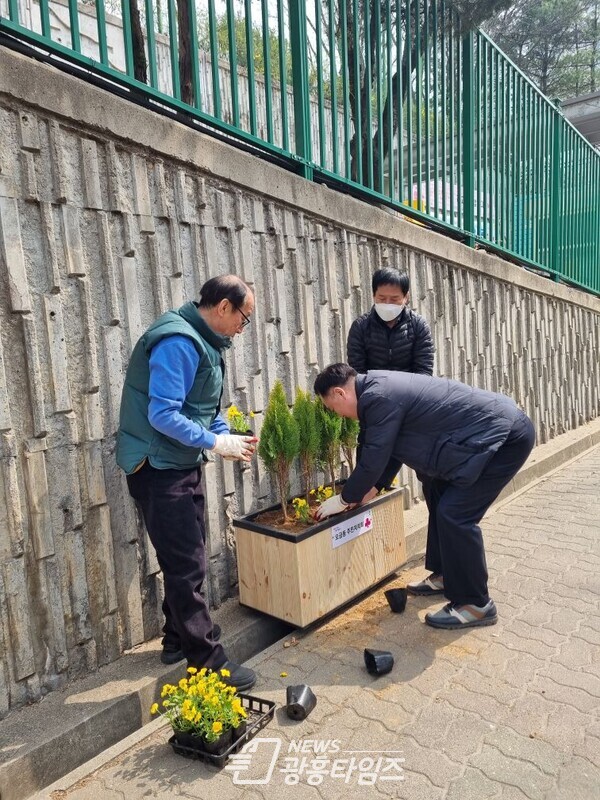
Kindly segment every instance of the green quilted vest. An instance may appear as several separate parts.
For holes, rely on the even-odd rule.
[[[192,301],[176,310],[168,311],[152,324],[139,340],[134,348],[125,378],[121,402],[119,430],[117,436],[116,461],[127,474],[131,473],[147,458],[151,465],[158,469],[186,469],[195,467],[202,460],[203,451],[183,444],[159,432],[150,425],[148,418],[149,394],[149,362],[151,349],[166,336],[184,335],[192,341],[200,357],[199,366],[193,384],[181,408],[181,414],[206,428],[210,427],[218,411],[222,394],[224,365],[221,352],[231,345],[231,340],[212,331],[200,315],[196,306]]]

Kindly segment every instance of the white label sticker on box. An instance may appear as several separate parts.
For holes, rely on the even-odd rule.
[[[332,547],[335,548],[367,532],[372,529],[373,525],[372,511],[370,510],[353,517],[345,522],[332,526],[331,531]]]

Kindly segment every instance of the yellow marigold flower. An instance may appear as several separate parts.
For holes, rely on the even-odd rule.
[[[188,682],[186,678],[182,678],[179,682],[178,686],[179,686],[180,689],[185,690],[186,690],[188,686]]]
[[[212,732],[215,733],[220,733],[222,730],[223,726],[221,722],[219,721],[215,721],[212,725]]]
[[[199,710],[196,714],[194,721],[195,725],[196,724],[200,722],[202,718],[202,714]]]
[[[281,672],[280,675],[280,677],[284,678],[288,676],[288,673],[286,672]]]
[[[196,674],[198,670],[194,667],[189,667],[188,666],[187,671],[190,675],[194,675]]]
[[[158,703],[154,703],[151,707],[150,709],[150,713],[153,715],[157,713],[159,709]]]
[[[226,669],[221,669],[220,672],[221,676],[226,677],[230,677],[230,671]]]
[[[255,417],[255,413],[256,412],[252,411],[251,410],[249,414],[250,418],[254,418]]]
[[[207,667],[206,669],[205,667],[201,669],[199,674],[201,678],[202,677],[206,676],[207,671]]]

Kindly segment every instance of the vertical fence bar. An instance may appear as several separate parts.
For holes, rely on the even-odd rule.
[[[154,14],[152,0],[145,0],[146,22],[146,33],[150,84],[154,89],[158,88],[157,62],[156,45],[156,40],[154,28]],[[97,5],[104,6],[104,0],[97,0]],[[106,48],[106,31],[104,37],[104,45]],[[102,55],[102,46],[100,51]]]
[[[251,134],[256,136],[257,130],[256,97],[255,71],[254,62],[254,46],[252,16],[252,0],[244,0],[245,6],[245,22],[246,50],[248,85],[248,95],[250,130]]]
[[[267,139],[269,143],[273,143],[274,139],[273,122],[272,90],[271,61],[271,40],[269,24],[269,11],[268,6],[269,0],[261,0],[262,34],[264,70],[265,106],[267,134]]]
[[[215,0],[208,0],[208,16],[212,83],[213,93],[213,115],[218,119],[222,119],[222,112],[219,67],[219,55],[217,25],[215,7]]]
[[[51,40],[51,29],[48,0],[40,0],[40,19],[42,35]],[[98,4],[98,0],[96,0],[96,11]],[[104,9],[102,5],[102,13]]]
[[[464,209],[463,180],[463,124],[462,120],[463,84],[462,77],[463,73],[462,54],[462,42],[458,35],[460,28],[460,21],[457,14],[456,16],[457,32],[456,43],[457,96],[456,120],[457,132],[456,166],[457,180],[457,223],[461,230],[464,226]]]
[[[96,0],[96,14],[100,61],[103,65],[108,66],[108,51],[107,46],[106,23],[104,0]],[[47,9],[48,0],[44,0]],[[148,12],[145,13],[148,19]]]
[[[434,215],[437,219],[439,215],[439,176],[440,172],[439,155],[439,106],[438,83],[438,66],[440,60],[438,56],[438,38],[439,34],[438,27],[438,4],[437,0],[433,0],[432,15],[432,21],[433,33],[432,37],[433,43],[433,107],[434,111],[433,116],[433,127],[434,149],[433,157],[434,161]]]
[[[502,234],[504,247],[508,247],[507,239],[509,223],[510,169],[509,143],[510,141],[510,88],[509,75],[510,67],[507,61],[503,57],[502,64],[503,100],[502,112],[503,118],[503,191],[502,216]]]
[[[330,79],[331,124],[332,128],[331,141],[332,145],[333,165],[333,172],[339,174],[339,152],[338,131],[337,116],[338,118],[337,97],[337,80],[336,51],[334,5],[333,0],[328,0],[329,9],[328,26],[329,57]]]
[[[387,86],[386,103],[388,111],[388,135],[387,140],[388,156],[388,172],[389,178],[388,195],[393,201],[396,195],[395,188],[395,168],[394,145],[394,115],[393,111],[394,105],[392,66],[392,31],[391,2],[386,2],[386,58]]]
[[[462,158],[464,210],[463,219],[463,228],[468,234],[466,242],[470,247],[474,246],[475,221],[474,154],[474,89],[473,85],[474,63],[474,35],[472,31],[463,37],[462,44],[462,79],[463,117],[462,121],[463,133],[462,143],[463,147]]]
[[[382,68],[381,45],[381,3],[377,1],[374,5],[374,18],[373,22],[375,31],[375,72],[376,92],[377,134],[377,189],[382,195],[384,191],[384,152],[383,129],[382,98]]]
[[[192,69],[192,84],[194,103],[195,108],[202,110],[201,85],[200,81],[199,62],[198,33],[196,7],[196,0],[189,0],[188,8],[189,12],[190,44],[189,42],[191,63]]]
[[[489,58],[490,74],[489,120],[489,142],[490,204],[490,237],[492,241],[496,241],[497,235],[496,183],[495,162],[496,128],[494,121],[497,89],[495,71],[495,50],[490,48]]]
[[[513,250],[519,253],[520,243],[520,237],[521,225],[520,227],[521,211],[519,206],[521,173],[520,154],[519,144],[520,142],[520,132],[519,128],[521,119],[521,79],[519,74],[513,70],[514,88],[513,131],[512,135],[513,141],[513,151],[512,155],[513,169],[513,190],[512,209],[511,228],[513,232]]]
[[[513,105],[512,103],[512,118],[513,122],[511,132],[511,158],[512,170],[511,193],[511,210],[510,228],[511,234],[510,249],[517,252],[517,222],[518,224],[517,209],[518,183],[519,177],[519,168],[517,156],[517,132],[519,113],[518,101],[519,79],[516,70],[513,70],[511,76]]]
[[[478,31],[474,36],[474,43],[476,47],[475,62],[474,108],[475,114],[474,125],[475,129],[474,156],[474,168],[475,172],[474,179],[475,207],[474,215],[475,223],[475,234],[480,236],[482,227],[481,222],[481,103],[482,89],[481,82],[482,78],[481,67],[481,55],[482,37]]]
[[[544,187],[545,223],[545,259],[544,263],[551,264],[552,210],[552,175],[553,155],[552,148],[553,144],[552,140],[553,108],[546,102],[544,103],[545,115],[545,136],[544,159],[544,178],[545,182]]]
[[[12,22],[19,24],[19,9],[18,0],[8,0],[9,13],[9,17]]]
[[[495,84],[494,101],[494,139],[495,155],[494,160],[495,182],[495,241],[499,244],[501,233],[501,183],[500,144],[500,109],[501,105],[500,98],[501,88],[499,72],[499,53],[497,49],[494,49],[494,80]]]
[[[178,48],[177,17],[177,12],[174,0],[168,0],[168,15],[169,43],[171,67],[172,85],[172,90],[173,96],[177,99],[181,99],[180,76],[179,71]],[[128,0],[124,0],[124,3],[128,3]]]
[[[371,37],[371,24],[369,4],[365,2],[364,6],[365,44],[365,84],[367,88],[365,93],[366,113],[366,128],[367,126],[365,145],[367,149],[367,187],[373,189],[374,187],[373,162],[372,121],[372,104],[371,100],[372,78]]]
[[[311,159],[311,137],[309,109],[308,75],[307,46],[306,15],[306,0],[289,0],[289,14],[293,85],[295,145],[295,152],[304,162],[302,170],[303,176],[310,179],[313,173],[309,163]]]
[[[422,89],[422,46],[421,31],[420,8],[420,0],[415,0],[415,27],[414,31],[415,49],[415,110],[416,118],[415,122],[416,134],[416,172],[417,194],[417,207],[421,212],[422,208],[422,176],[423,172],[422,167],[422,116],[421,111]]]
[[[232,124],[239,129],[240,126],[240,116],[238,86],[238,68],[237,49],[236,26],[236,20],[233,0],[226,0],[227,27],[228,39],[230,79],[231,102],[232,110]]]
[[[538,180],[539,174],[537,158],[537,141],[538,137],[537,128],[537,92],[530,87],[530,158],[531,182],[530,195],[531,199],[530,208],[532,211],[532,228],[531,247],[532,259],[537,261],[539,245],[539,193]]]
[[[455,151],[456,123],[455,114],[456,110],[455,73],[455,39],[454,14],[452,8],[449,8],[449,15],[450,26],[449,35],[448,77],[450,96],[450,117],[449,121],[450,133],[449,151],[450,183],[450,223],[456,226],[457,220],[455,217],[455,192],[456,188],[455,165]]]
[[[282,127],[282,146],[284,150],[289,151],[289,130],[287,100],[287,62],[285,48],[285,31],[284,4],[283,0],[277,0],[278,18],[278,45],[279,59],[280,79],[281,101]]]
[[[398,199],[399,203],[403,203],[404,197],[404,135],[403,116],[404,112],[403,91],[404,84],[403,79],[403,59],[402,55],[403,47],[402,24],[402,18],[400,6],[400,0],[397,0],[396,9],[396,59],[397,81],[397,108],[398,130],[397,138],[398,142]]]
[[[555,101],[555,107],[553,119],[552,175],[551,194],[551,233],[550,246],[551,252],[550,265],[554,272],[554,280],[559,280],[559,250],[561,241],[560,230],[560,223],[562,214],[561,177],[562,125],[559,101]]]
[[[81,52],[81,47],[79,23],[79,16],[77,0],[68,0],[70,25],[71,45],[73,50],[79,53]],[[127,4],[127,11],[129,12],[128,0],[124,0],[123,7]],[[129,44],[131,48],[131,36],[129,36]],[[123,21],[125,27],[125,15]]]
[[[480,159],[480,169],[482,173],[481,181],[483,193],[482,197],[483,215],[482,233],[484,237],[489,239],[489,228],[488,224],[489,208],[488,192],[487,171],[487,150],[488,144],[486,114],[487,114],[488,94],[488,71],[487,67],[488,61],[488,42],[482,38],[481,41],[482,53],[481,57],[482,61],[482,97],[480,121],[482,128],[482,147]]]
[[[412,54],[413,42],[411,20],[411,13],[412,5],[410,0],[406,0],[406,27],[405,38],[406,60],[406,99],[407,121],[406,125],[407,131],[407,201],[409,206],[412,207],[414,178],[413,173],[413,129],[412,88]]]
[[[430,62],[430,28],[429,24],[430,6],[433,0],[424,0],[424,25],[425,61],[424,65],[425,77],[424,85],[425,95],[424,101],[425,109],[425,176],[426,180],[425,189],[426,189],[425,198],[426,212],[431,214],[431,152],[430,145],[431,141],[430,118],[430,90],[431,80],[430,71],[431,67]]]
[[[360,52],[360,25],[358,9],[358,0],[352,0],[353,35],[354,49],[353,65],[355,89],[354,110],[355,168],[354,173],[351,178],[360,185],[363,185],[363,158],[362,135],[362,118]]]
[[[443,176],[442,199],[442,219],[447,222],[447,203],[446,199],[447,195],[448,178],[447,163],[447,132],[448,128],[447,121],[446,82],[446,64],[447,60],[446,47],[446,19],[445,0],[441,0],[441,27],[442,31],[441,40],[441,83],[442,101],[441,106],[442,128],[442,162]]]
[[[317,107],[319,131],[319,143],[320,163],[322,167],[327,167],[327,155],[325,131],[324,110],[323,67],[323,51],[321,26],[322,26],[321,0],[315,0],[316,51],[317,91]]]
[[[126,74],[132,78],[134,75],[134,66],[132,40],[132,32],[129,0],[122,0],[121,6],[122,10],[123,37],[125,56]],[[70,2],[76,2],[76,0],[70,0]]]
[[[348,13],[347,4],[348,0],[340,0],[341,28],[341,41],[342,55],[341,59],[342,79],[343,103],[344,153],[345,167],[344,176],[349,180],[351,176],[350,119],[349,78],[348,45]]]

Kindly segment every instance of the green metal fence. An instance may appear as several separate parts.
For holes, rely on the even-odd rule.
[[[600,294],[600,156],[482,31],[465,31],[450,0],[142,0],[0,0],[0,30],[117,82],[153,103],[185,113],[190,119],[275,156],[299,173],[390,205],[417,221],[433,224],[476,245],[488,246],[550,276]]]

